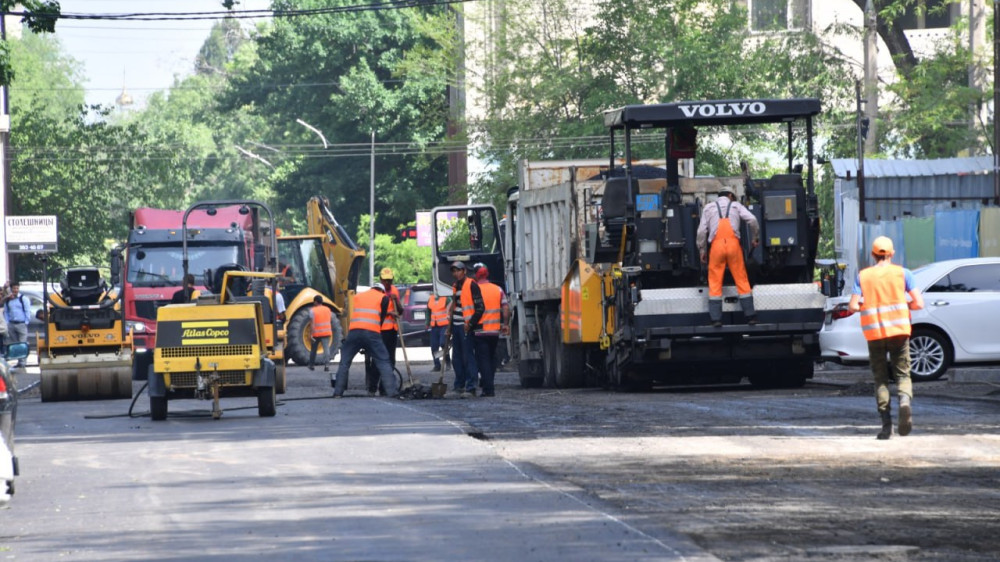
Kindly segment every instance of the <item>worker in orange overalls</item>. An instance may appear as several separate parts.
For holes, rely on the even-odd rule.
[[[381,285],[375,285],[370,289],[352,297],[352,312],[348,334],[343,343],[340,362],[335,378],[334,398],[342,397],[348,385],[349,368],[354,357],[359,351],[364,350],[367,356],[371,356],[387,395],[392,398],[399,397],[399,387],[395,376],[389,363],[389,357],[381,337],[381,326],[388,312],[389,299]]]
[[[396,363],[396,353],[397,343],[400,336],[398,319],[401,315],[403,310],[398,289],[393,283],[395,274],[391,268],[385,267],[380,272],[380,284],[389,300],[389,307],[381,326],[381,336],[389,357],[390,365],[395,371]],[[366,357],[366,384],[369,394],[373,395],[378,391],[385,393],[384,385],[380,388],[379,384],[380,376],[371,359]]]
[[[860,323],[868,344],[870,364],[874,379],[877,407],[882,423],[882,430],[876,435],[879,440],[889,439],[892,434],[891,403],[888,385],[890,378],[890,369],[897,380],[899,409],[898,431],[901,436],[907,436],[912,428],[911,400],[913,395],[910,374],[909,338],[911,333],[910,310],[923,309],[923,299],[910,271],[891,262],[894,251],[893,243],[888,237],[880,236],[873,241],[872,256],[876,263],[858,273],[848,306],[849,310],[861,313]]]
[[[756,248],[759,243],[759,225],[757,219],[746,207],[736,200],[736,193],[733,188],[725,185],[719,190],[717,199],[706,204],[702,211],[696,239],[702,263],[708,263],[709,307],[709,315],[713,326],[722,327],[723,290],[723,278],[727,265],[735,282],[742,309],[748,324],[753,325],[757,323],[753,300],[752,290],[747,277],[740,237],[741,225],[745,221],[750,228],[752,236],[751,247]]]
[[[324,372],[329,370],[328,362],[330,357],[331,343],[333,333],[332,328],[333,315],[331,309],[324,305],[322,295],[316,295],[313,301],[313,305],[309,310],[311,325],[311,348],[308,369],[314,371],[315,360],[318,347],[322,342],[323,346],[323,356],[321,361],[324,367]]]

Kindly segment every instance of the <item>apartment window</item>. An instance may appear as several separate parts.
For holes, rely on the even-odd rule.
[[[809,0],[745,0],[744,4],[748,10],[750,21],[750,27],[752,31],[780,31],[794,29],[802,29],[808,27]]]
[[[953,19],[958,17],[959,4],[944,0],[916,0],[907,4],[904,15],[900,18],[900,25],[905,30],[939,28],[946,28],[951,26]]]

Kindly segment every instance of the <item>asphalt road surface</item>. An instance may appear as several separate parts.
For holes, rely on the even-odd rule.
[[[996,487],[1000,448],[1000,404],[989,385],[916,385],[914,434],[884,442],[874,440],[878,422],[865,371],[823,372],[804,389],[760,391],[744,386],[655,390],[645,394],[518,388],[514,373],[499,373],[496,398],[397,401],[364,396],[361,368],[355,366],[347,399],[331,400],[327,375],[294,367],[276,418],[258,418],[253,399],[224,399],[222,420],[210,419],[208,402],[171,401],[171,419],[158,423],[126,416],[129,400],[43,404],[29,394],[21,403],[16,446],[22,469],[17,494],[0,513],[0,557],[19,560],[126,560],[142,559],[493,560],[995,560],[1000,548],[1000,492]],[[424,361],[413,367],[416,379],[426,385],[437,378]],[[411,349],[411,359],[426,360],[424,349]],[[134,410],[149,409],[143,395]]]

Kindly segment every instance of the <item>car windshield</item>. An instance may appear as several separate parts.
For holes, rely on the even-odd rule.
[[[127,281],[136,286],[151,287],[180,286],[183,278],[182,248],[175,246],[142,246],[129,254]],[[219,246],[188,246],[189,272],[195,275],[196,279],[201,279],[201,274],[207,269],[213,270],[222,264],[241,263],[238,245],[223,245]]]

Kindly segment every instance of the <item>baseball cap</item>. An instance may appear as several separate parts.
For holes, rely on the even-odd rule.
[[[735,189],[731,186],[724,184],[719,188],[718,193],[721,194],[726,193],[732,195],[734,198],[737,194]]]
[[[488,268],[483,263],[479,262],[479,263],[474,264],[472,269],[475,274],[476,278],[483,278],[488,277],[489,273]]]
[[[466,270],[466,267],[464,263],[460,261],[456,261],[451,263],[450,269],[453,269]]]
[[[392,269],[388,267],[386,267],[381,270],[380,275],[380,279],[387,279],[391,280],[394,279],[394,275]]]
[[[892,240],[885,236],[879,236],[872,242],[872,254],[880,256],[887,256],[895,254]]]

